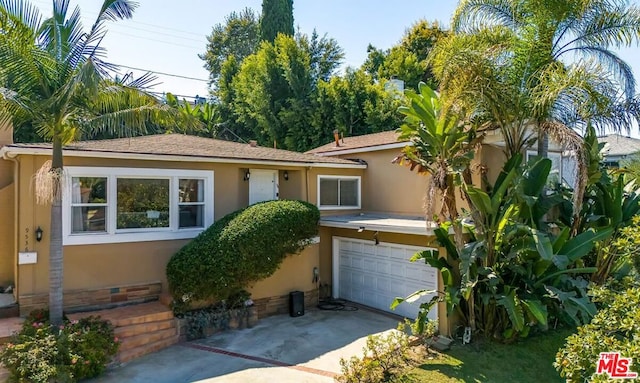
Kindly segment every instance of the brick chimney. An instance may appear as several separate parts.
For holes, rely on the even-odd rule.
[[[333,132],[335,142],[335,146],[338,147],[340,146],[339,137],[339,132],[336,128]]]
[[[257,141],[255,140],[250,140],[249,142],[249,146],[252,147],[256,147],[257,145]]]

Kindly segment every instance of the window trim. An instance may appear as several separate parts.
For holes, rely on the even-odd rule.
[[[362,201],[362,183],[361,176],[335,175],[317,175],[317,206],[319,210],[357,210],[361,209]],[[345,206],[337,205],[321,205],[321,180],[324,179],[351,180],[357,180],[357,194],[358,204],[356,205]],[[338,199],[339,197],[339,189],[338,191]]]
[[[198,170],[147,168],[78,167],[77,167],[65,167],[65,182],[62,201],[63,229],[63,245],[80,245],[137,242],[185,239],[194,238],[214,222],[214,172],[210,170]],[[170,195],[170,228],[132,229],[117,229],[116,217],[117,213],[117,178],[169,179]],[[72,214],[71,201],[72,180],[76,177],[107,177],[107,232],[71,233]],[[204,183],[204,227],[196,228],[179,228],[179,179],[202,179]]]

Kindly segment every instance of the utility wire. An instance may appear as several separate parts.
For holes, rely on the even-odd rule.
[[[108,33],[112,33],[135,38],[143,40],[153,41],[159,43],[170,45],[183,48],[200,50],[203,48],[201,47],[197,47],[189,45],[185,45],[180,43],[175,42],[171,42],[160,40],[154,39],[147,37],[143,37],[118,31],[114,31],[113,30],[106,32]]]
[[[187,34],[199,37],[202,37],[202,34],[197,33],[178,29],[155,24],[149,23],[133,20],[136,24],[145,25],[151,27],[160,29],[165,30]],[[83,17],[81,18],[86,19],[84,15],[88,14],[96,16],[98,15],[98,12],[92,11],[88,11],[83,9],[81,10]],[[134,27],[118,23],[114,23],[109,26],[109,30],[114,26],[125,27],[127,28],[138,29]],[[32,2],[48,6],[49,7],[51,6],[51,2],[46,1],[32,0]],[[88,18],[87,22],[91,23],[94,21]],[[159,32],[153,31],[148,32],[160,34]],[[145,29],[139,29],[143,31]]]
[[[192,77],[182,75],[174,74],[163,72],[156,71],[148,69],[139,68],[120,64],[114,64],[117,65],[117,66],[133,70],[148,72],[156,74],[161,75],[179,78],[196,81],[206,82],[210,81],[209,80]]]

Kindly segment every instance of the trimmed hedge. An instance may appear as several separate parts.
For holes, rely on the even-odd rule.
[[[183,303],[203,300],[214,301],[226,299],[232,294],[246,287],[251,283],[265,278],[273,274],[278,268],[286,255],[300,252],[318,232],[319,211],[315,205],[301,201],[276,200],[255,204],[226,216],[219,220],[182,248],[170,259],[166,270],[170,290],[178,307]]]

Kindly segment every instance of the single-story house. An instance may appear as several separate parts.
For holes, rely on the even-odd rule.
[[[256,202],[281,198],[322,202],[325,212],[342,209],[331,197],[317,193],[334,194],[338,191],[323,187],[325,180],[360,179],[366,168],[365,164],[343,159],[318,156],[238,143],[177,134],[140,137],[75,143],[64,148],[65,182],[63,197],[64,304],[66,310],[75,310],[156,299],[167,289],[165,270],[167,262],[175,252],[219,218]],[[50,207],[36,204],[33,179],[36,172],[51,155],[51,144],[13,144],[11,130],[1,130],[0,135],[0,244],[0,282],[1,286],[14,285],[13,293],[22,315],[48,304]],[[301,256],[288,257],[275,275],[254,285],[250,291],[261,315],[286,311],[288,292],[295,290],[305,291],[308,305],[317,304],[317,284],[312,282],[314,269],[319,267],[319,243],[307,247]]]
[[[275,199],[299,199],[315,203],[321,211],[319,242],[308,247],[300,256],[288,257],[274,275],[255,284],[250,291],[261,316],[286,311],[288,292],[295,290],[304,291],[307,305],[315,305],[320,289],[334,296],[386,311],[395,297],[407,295],[418,289],[442,290],[439,272],[423,263],[408,261],[417,250],[437,249],[433,234],[433,225],[424,219],[427,178],[391,162],[408,142],[397,142],[397,133],[389,131],[338,140],[305,153],[299,153],[245,144],[177,134],[171,134],[75,143],[65,147],[65,186],[63,201],[64,288],[66,310],[74,310],[155,299],[167,289],[165,266],[174,253],[216,220],[231,212],[260,201]],[[50,144],[13,144],[10,130],[0,130],[0,214],[0,284],[15,283],[14,295],[23,315],[48,303],[48,267],[50,208],[35,203],[33,176],[51,155]],[[505,160],[499,137],[488,135],[475,160],[490,180],[496,178]],[[434,319],[439,318],[441,332],[451,332],[443,304],[439,304],[429,315]],[[413,318],[418,310],[417,305],[401,304],[394,313]],[[314,277],[314,270],[319,270],[319,282]]]

